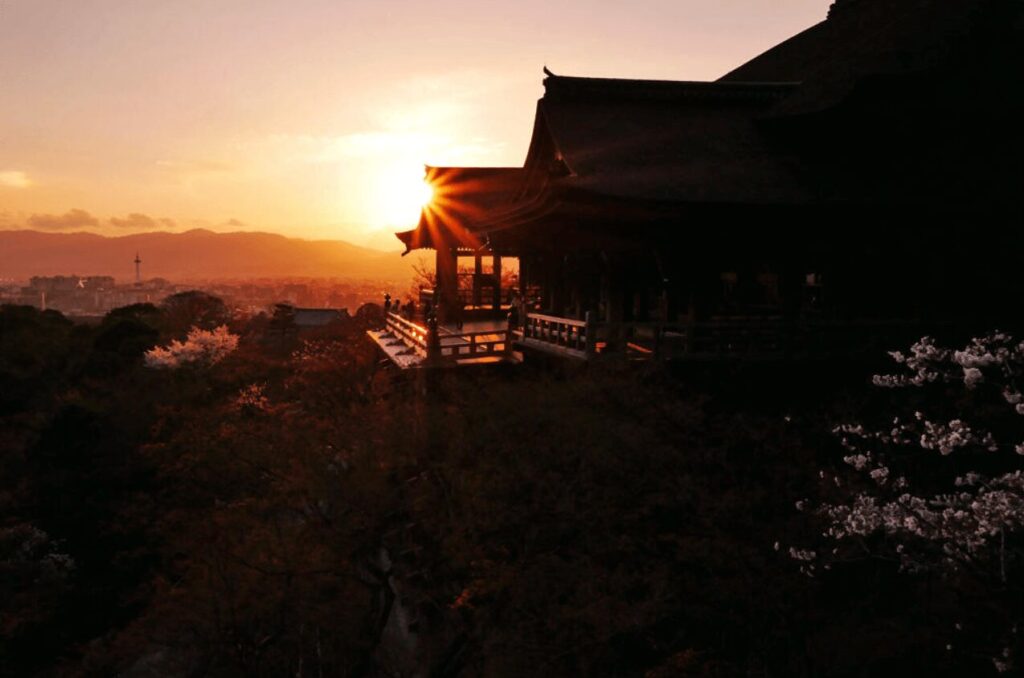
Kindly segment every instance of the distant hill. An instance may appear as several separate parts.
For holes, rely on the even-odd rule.
[[[278,277],[312,277],[365,278],[405,282],[411,278],[411,262],[397,253],[364,248],[342,241],[328,240],[310,241],[261,232],[216,233],[208,230],[199,229],[180,233],[158,232],[112,237],[86,233],[50,233],[28,230],[0,231],[0,278],[24,279],[36,275],[76,274],[81,275],[112,275],[121,282],[134,278],[133,260],[137,251],[141,255],[143,278],[163,277],[172,280]]]

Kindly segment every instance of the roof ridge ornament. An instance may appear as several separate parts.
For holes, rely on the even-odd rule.
[[[859,4],[857,0],[834,0],[834,2],[830,5],[827,16],[828,19],[834,18],[837,12],[843,12],[850,8],[851,6]]]
[[[545,64],[543,67],[543,72],[546,76],[551,77],[560,77],[553,73]]]

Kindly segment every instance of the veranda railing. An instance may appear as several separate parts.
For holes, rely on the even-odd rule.
[[[511,331],[507,328],[471,331],[450,331],[437,327],[432,331],[430,327],[417,324],[395,313],[388,313],[386,317],[386,330],[399,338],[427,360],[440,363],[489,358],[505,359],[512,353]]]
[[[579,320],[529,312],[524,319],[521,342],[527,347],[581,359],[615,355],[632,359],[712,359],[722,357],[768,358],[789,356],[841,354],[869,350],[885,351],[896,336],[908,338],[921,325],[913,321],[796,321],[773,317],[719,319],[696,322],[596,322],[591,319]]]

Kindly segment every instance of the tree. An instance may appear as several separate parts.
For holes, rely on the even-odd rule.
[[[907,411],[891,412],[884,425],[842,424],[833,429],[846,453],[842,460],[853,470],[853,476],[821,474],[829,496],[811,510],[822,523],[825,547],[788,549],[807,574],[817,575],[853,558],[891,558],[906,573],[939,573],[963,601],[947,651],[986,652],[997,670],[1008,671],[1022,650],[1018,628],[1024,609],[1024,455],[1024,343],[1003,332],[973,339],[962,350],[948,350],[926,336],[912,346],[909,353],[893,352],[889,356],[905,369],[901,374],[875,375],[872,383],[903,396],[896,403]],[[969,620],[975,628],[964,630]]]
[[[420,291],[424,289],[431,290],[436,289],[437,279],[436,274],[426,259],[421,257],[414,260],[412,264],[413,276],[406,294],[410,298],[417,300],[417,304],[420,297]]]
[[[195,327],[189,331],[187,338],[184,342],[175,340],[165,347],[154,347],[145,353],[145,366],[160,369],[175,369],[186,365],[207,366],[217,363],[238,347],[238,336],[230,333],[225,325],[210,331]]]
[[[170,295],[162,302],[161,307],[164,313],[164,324],[169,334],[180,336],[193,327],[210,330],[230,322],[231,314],[222,299],[198,290],[191,290]]]

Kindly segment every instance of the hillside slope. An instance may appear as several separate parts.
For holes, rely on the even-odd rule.
[[[145,278],[162,277],[174,280],[276,277],[308,277],[359,278],[406,281],[412,272],[410,262],[397,254],[359,247],[343,241],[328,240],[310,241],[261,232],[216,233],[201,229],[178,233],[161,232],[109,237],[88,233],[48,233],[28,230],[0,231],[0,279],[22,279],[37,275],[75,274],[82,275],[111,275],[120,280],[130,280],[134,275],[133,259],[138,251],[143,262],[142,271]]]

